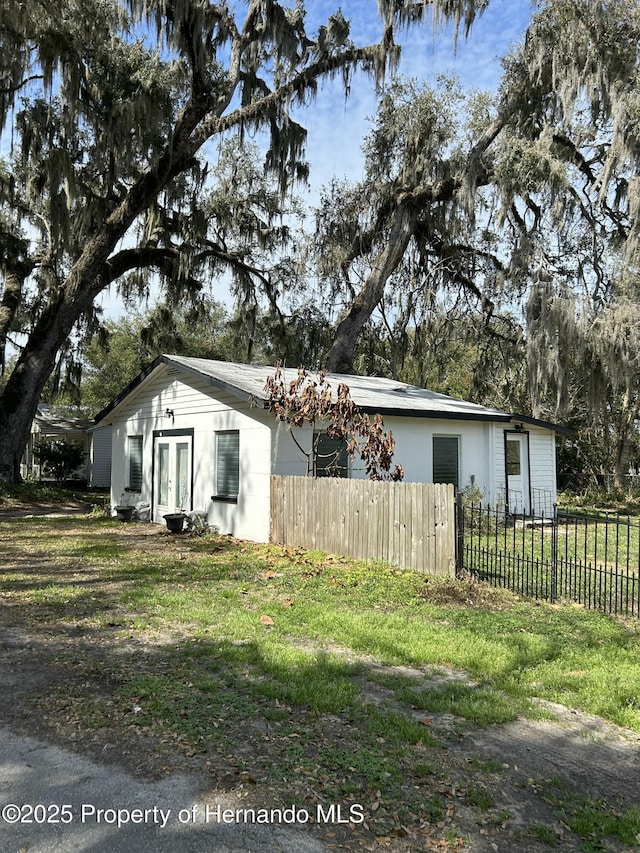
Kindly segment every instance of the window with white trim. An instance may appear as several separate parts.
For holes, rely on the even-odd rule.
[[[128,436],[127,457],[128,455],[128,488],[130,491],[141,492],[143,483],[143,436]]]
[[[239,491],[239,431],[221,431],[215,434],[215,497],[230,499],[237,498]]]

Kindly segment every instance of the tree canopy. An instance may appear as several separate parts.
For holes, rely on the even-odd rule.
[[[434,343],[453,353],[464,315],[477,327],[476,353],[488,353],[487,343],[510,345],[514,364],[524,353],[529,377],[524,410],[542,417],[598,422],[603,442],[618,448],[607,462],[620,478],[629,463],[640,381],[634,335],[624,318],[637,312],[636,295],[622,294],[617,282],[637,280],[639,116],[640,4],[633,0],[565,2],[550,0],[538,4],[523,42],[505,60],[502,84],[497,98],[460,94],[460,87],[445,79],[435,87],[397,78],[385,91],[364,146],[366,172],[359,184],[332,183],[318,208],[315,246],[320,280],[324,282],[327,301],[340,307],[332,341],[323,363],[328,369],[348,372],[356,367],[365,330],[373,324],[388,341],[390,362],[377,364],[383,371],[406,369],[409,351],[412,364],[431,363]],[[483,358],[475,361],[476,378],[482,379]],[[493,376],[495,358],[483,362]],[[512,396],[522,401],[521,385]]]
[[[379,40],[366,46],[354,42],[348,20],[338,10],[313,32],[307,26],[304,3],[251,0],[244,4],[206,0],[53,0],[45,5],[8,0],[0,9],[0,122],[12,149],[0,164],[0,364],[7,374],[0,395],[0,476],[15,478],[32,417],[46,382],[77,359],[76,343],[100,330],[96,299],[110,287],[131,305],[147,296],[151,271],[159,279],[166,304],[198,307],[209,279],[229,274],[250,360],[258,323],[267,324],[273,354],[348,373],[359,359],[392,359],[380,372],[411,369],[419,376],[435,339],[454,352],[454,333],[462,331],[478,389],[508,350],[527,357],[530,411],[547,416],[568,411],[571,356],[579,350],[601,380],[591,383],[590,411],[606,411],[610,422],[633,424],[637,411],[635,330],[621,322],[636,303],[640,136],[640,4],[634,0],[540,0],[525,37],[504,62],[504,78],[498,96],[461,95],[454,80],[430,86],[389,76],[398,63],[397,29],[451,21],[468,32],[486,0],[378,0]],[[355,69],[364,69],[383,90],[364,148],[365,170],[361,182],[328,186],[318,211],[311,253],[293,259],[300,237],[291,228],[297,208],[289,189],[307,175],[304,128],[292,116],[293,107],[305,106],[312,122],[312,98],[322,80],[339,76],[347,94]],[[500,373],[502,385],[522,378],[521,360]],[[245,143],[249,135],[265,140],[263,164]],[[610,349],[602,348],[596,329],[614,330]],[[371,345],[376,328],[385,330],[381,347]],[[627,443],[617,456],[622,467],[629,455]],[[6,360],[9,342],[17,355]]]
[[[225,265],[243,282],[261,273],[224,239],[235,212],[220,194],[206,192],[210,165],[218,162],[216,146],[231,134],[266,132],[269,141],[265,164],[282,195],[295,179],[305,177],[304,130],[290,115],[291,105],[307,103],[321,80],[341,74],[346,89],[355,68],[366,69],[378,83],[398,59],[395,29],[418,23],[428,12],[469,26],[479,5],[473,0],[440,0],[408,5],[397,0],[380,0],[380,41],[369,45],[354,44],[346,18],[337,10],[314,32],[307,32],[304,5],[262,0],[241,4],[203,0],[69,0],[38,4],[8,0],[0,9],[0,124],[12,139],[12,155],[0,168],[0,215],[2,294],[0,301],[0,359],[3,363],[9,334],[20,350],[0,398],[0,475],[15,477],[38,398],[71,331],[95,324],[94,302],[100,293],[139,269],[154,269],[173,288],[196,288],[205,269]],[[274,228],[273,208],[265,204],[259,216],[242,222],[243,242],[266,246],[284,236]]]

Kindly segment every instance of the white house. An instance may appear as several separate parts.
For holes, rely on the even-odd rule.
[[[110,486],[111,478],[110,470],[111,462],[111,430],[109,426],[95,426],[90,419],[65,417],[52,412],[49,404],[39,403],[31,428],[30,435],[21,463],[21,477],[34,477],[40,478],[43,473],[35,450],[40,442],[46,440],[64,441],[69,444],[78,445],[84,450],[85,462],[72,473],[69,479],[74,481],[83,482],[93,488],[106,488]]]
[[[63,441],[69,444],[81,447],[84,453],[84,462],[69,478],[73,480],[88,482],[91,473],[90,464],[90,455],[91,439],[88,430],[91,426],[91,421],[87,419],[71,418],[60,415],[51,411],[49,404],[39,403],[31,427],[30,435],[21,462],[21,476],[40,478],[43,474],[36,450],[39,443],[45,440]]]
[[[315,457],[316,474],[323,475],[329,465],[341,467],[345,476],[364,477],[360,469],[309,427],[297,429],[295,437],[264,408],[264,385],[274,368],[162,354],[95,418],[97,427],[112,426],[111,503],[146,501],[151,505],[151,519],[160,522],[164,514],[181,509],[206,513],[209,522],[222,532],[257,541],[268,541],[270,518],[270,475],[306,475],[309,460],[298,444]],[[365,412],[381,414],[396,443],[394,462],[403,465],[406,482],[452,482],[459,490],[472,483],[482,491],[485,502],[506,502],[513,513],[549,512],[556,499],[555,433],[563,428],[530,418],[502,412],[391,380],[371,377],[328,375],[334,392],[341,381],[348,385],[353,401]],[[292,380],[298,371],[290,370]]]

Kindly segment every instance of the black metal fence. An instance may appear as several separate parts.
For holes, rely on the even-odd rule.
[[[578,602],[590,608],[613,614],[640,616],[640,520],[613,513],[591,514],[573,514],[554,508],[552,512],[531,518],[514,516],[502,510],[480,505],[466,505],[458,498],[456,520],[456,564],[459,572],[466,570],[473,576],[497,586],[508,588],[524,596],[551,601],[565,600]]]

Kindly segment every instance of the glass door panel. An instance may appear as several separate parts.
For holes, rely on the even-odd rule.
[[[530,514],[529,484],[528,434],[510,434],[506,436],[505,453],[506,474],[510,513],[520,515],[526,515]]]
[[[168,507],[169,503],[169,486],[170,488],[169,473],[170,469],[169,464],[169,458],[170,448],[168,443],[163,443],[158,445],[157,452],[157,488],[156,501],[159,506],[164,507]]]
[[[192,437],[183,435],[157,437],[155,445],[154,488],[154,520],[161,523],[163,515],[183,510],[188,511],[192,509],[191,483],[192,479]]]
[[[176,490],[176,506],[182,509],[189,510],[191,502],[190,493],[190,470],[189,459],[190,455],[188,442],[181,442],[176,444],[176,450],[175,454],[176,464],[176,474],[175,478]]]

